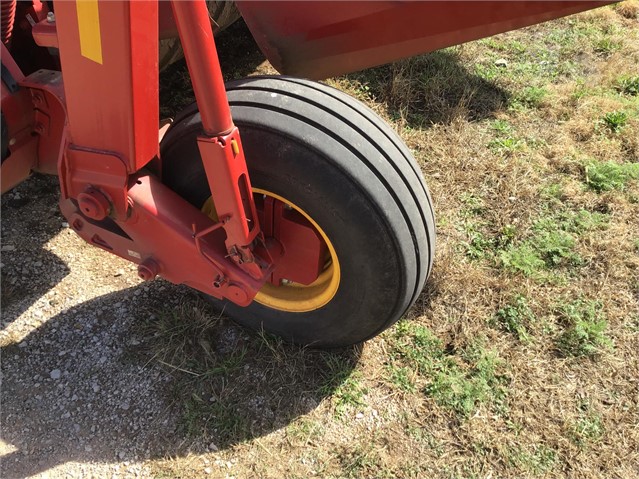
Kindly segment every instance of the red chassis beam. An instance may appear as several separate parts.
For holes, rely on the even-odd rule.
[[[39,133],[41,145],[46,145],[46,165],[56,163],[61,186],[61,209],[73,229],[91,244],[138,264],[140,278],[151,279],[159,274],[173,282],[186,284],[215,297],[228,299],[240,305],[248,305],[274,268],[272,264],[255,257],[252,246],[260,231],[239,133],[232,122],[216,52],[207,9],[203,0],[192,2],[174,1],[173,8],[205,129],[198,142],[220,220],[216,222],[174,193],[143,168],[158,157],[158,3],[145,1],[87,1],[56,3],[56,30],[62,69],[63,84],[59,74],[41,70],[24,79],[20,85],[28,89],[34,99],[39,97],[47,123]]]

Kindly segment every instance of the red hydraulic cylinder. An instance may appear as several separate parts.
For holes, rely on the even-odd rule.
[[[219,218],[223,223],[227,237],[225,242],[230,258],[255,278],[262,278],[268,266],[253,255],[252,243],[260,232],[250,181],[239,132],[232,120],[207,8],[204,0],[190,1],[172,0],[172,7],[201,117],[204,134],[198,138],[198,145],[215,207]]]
[[[172,0],[172,6],[176,23],[182,44],[205,134],[211,136],[218,136],[229,133],[233,127],[230,110],[226,97],[226,92],[216,49],[207,6],[204,0],[192,1]]]

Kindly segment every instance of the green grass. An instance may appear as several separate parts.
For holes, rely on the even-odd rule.
[[[516,467],[535,476],[542,476],[552,471],[557,461],[557,452],[553,449],[545,445],[536,445],[531,451],[520,448],[516,448],[511,451],[509,455],[509,461]]]
[[[556,345],[560,353],[566,357],[577,357],[588,356],[592,357],[612,347],[612,342],[606,332],[608,325],[603,313],[601,303],[597,301],[588,301],[580,299],[563,305],[558,308],[557,313],[560,319],[565,325],[565,329],[557,338]]]
[[[610,161],[605,162],[591,161],[586,164],[584,169],[586,186],[599,193],[614,190],[623,190],[631,180],[639,179],[639,163],[627,163],[621,164]]]
[[[528,304],[526,297],[520,294],[516,295],[511,303],[498,310],[493,321],[503,329],[508,332],[513,334],[522,342],[529,342],[531,339],[530,335],[532,325],[537,321]]]
[[[448,357],[444,358],[438,365],[437,371],[432,380],[424,389],[425,394],[433,398],[438,405],[455,412],[461,416],[468,417],[473,414],[480,405],[484,405],[492,409],[502,409],[505,404],[506,390],[506,377],[499,372],[503,365],[495,352],[487,350],[480,346],[472,345],[463,350],[461,356],[465,362],[461,365],[452,358]]]
[[[621,76],[617,81],[615,87],[617,91],[621,94],[631,96],[639,96],[639,76]]]
[[[410,379],[414,370],[418,373],[420,382],[425,384],[422,391],[444,409],[450,410],[464,417],[468,417],[482,404],[490,408],[499,408],[504,405],[507,380],[503,373],[504,365],[495,352],[485,348],[483,341],[478,340],[455,353],[448,352],[439,340],[425,327],[405,321],[398,323],[398,329],[392,337],[392,354],[396,362],[404,366],[393,365],[390,371],[390,382],[405,390],[414,388],[414,382]]]
[[[605,433],[605,429],[601,415],[590,409],[585,410],[570,428],[570,434],[574,443],[583,448],[600,441],[603,437]]]
[[[615,110],[607,113],[602,117],[601,122],[610,130],[615,133],[619,133],[626,125],[628,121],[628,114],[624,111]]]
[[[522,241],[515,242],[499,252],[499,258],[502,265],[506,270],[526,276],[541,279],[547,279],[545,271],[562,267],[579,266],[584,262],[575,249],[579,236],[590,230],[605,227],[607,220],[607,216],[603,214],[590,212],[585,210],[576,211],[565,211],[552,215],[547,215],[535,221],[532,226],[530,235]]]

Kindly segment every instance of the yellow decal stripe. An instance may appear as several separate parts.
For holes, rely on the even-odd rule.
[[[100,64],[103,64],[101,41],[99,16],[98,5],[98,0],[76,0],[77,19],[78,19],[81,55]]]

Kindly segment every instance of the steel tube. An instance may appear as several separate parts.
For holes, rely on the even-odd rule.
[[[221,136],[231,131],[233,124],[221,70],[218,58],[208,11],[205,0],[186,1],[182,0],[171,0],[175,20],[191,79],[205,134],[212,136]]]

